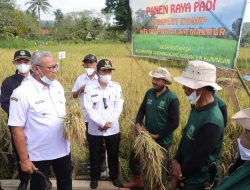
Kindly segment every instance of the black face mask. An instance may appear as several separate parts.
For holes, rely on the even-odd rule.
[[[162,86],[157,89],[154,89],[154,92],[159,92],[163,90],[165,86],[165,85]]]

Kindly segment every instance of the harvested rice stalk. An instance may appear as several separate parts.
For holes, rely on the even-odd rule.
[[[64,132],[65,138],[71,142],[71,144],[83,145],[85,143],[86,139],[86,129],[85,124],[81,116],[81,112],[79,106],[76,104],[72,104],[68,106],[66,118],[65,116],[64,119],[65,119],[64,126]]]
[[[161,186],[162,189],[164,189],[164,185],[162,183],[162,174],[163,160],[164,156],[163,151],[167,151],[164,149],[158,144],[155,141],[146,131],[141,131],[139,135],[136,137],[134,146],[136,157],[140,160],[140,164],[143,176],[143,178],[146,183],[147,188],[152,189],[157,186]]]

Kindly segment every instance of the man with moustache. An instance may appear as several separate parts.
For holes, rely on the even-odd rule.
[[[153,88],[150,88],[146,93],[142,103],[140,107],[136,117],[135,128],[135,133],[138,134],[141,130],[146,130],[157,143],[165,149],[162,173],[162,184],[166,184],[167,173],[166,169],[168,166],[168,151],[173,141],[173,131],[178,127],[179,123],[179,101],[176,95],[171,91],[167,85],[170,85],[172,82],[172,78],[170,74],[167,69],[160,67],[158,69],[150,72],[148,76],[152,77],[152,82]],[[132,152],[130,159],[130,168],[134,176],[134,180],[124,184],[124,187],[130,188],[133,187],[143,187],[139,161],[135,158],[135,154]],[[142,123],[145,116],[145,126],[142,126]],[[158,190],[161,188],[157,186],[153,190]]]
[[[61,84],[55,79],[58,69],[58,65],[50,53],[42,51],[38,51],[32,55],[31,60],[33,74],[28,81],[27,81],[14,90],[10,99],[10,104],[8,125],[12,128],[14,142],[20,159],[19,165],[20,164],[22,171],[32,174],[30,185],[30,190],[43,190],[49,186],[41,175],[37,174],[37,170],[41,171],[47,178],[48,176],[51,165],[56,177],[58,190],[72,190],[71,165],[70,145],[64,136],[64,119],[66,112],[64,90]]]

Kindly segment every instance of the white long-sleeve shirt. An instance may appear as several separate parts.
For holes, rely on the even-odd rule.
[[[121,87],[119,83],[110,81],[106,88],[102,88],[97,81],[90,85],[88,85],[86,89],[85,87],[84,104],[87,112],[90,119],[88,126],[88,133],[92,135],[99,136],[108,136],[116,134],[120,132],[119,125],[119,117],[121,113],[123,108],[123,104],[124,100],[123,100]],[[105,131],[99,130],[104,126],[107,121],[111,123],[111,127]]]
[[[96,74],[93,78],[89,78],[85,72],[84,74],[80,75],[77,79],[72,89],[72,92],[75,92],[79,90],[83,85],[87,86],[87,85],[92,83],[96,81],[97,81],[98,78]],[[89,118],[86,112],[84,105],[84,94],[82,94],[84,93],[80,94],[79,99],[80,97],[80,103],[82,110],[83,114],[83,118],[85,122],[89,122]]]

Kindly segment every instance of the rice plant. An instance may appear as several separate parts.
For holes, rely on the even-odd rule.
[[[130,44],[87,44],[83,45],[79,44],[74,45],[61,44],[54,46],[38,46],[28,50],[32,51],[38,50],[46,50],[51,52],[57,58],[59,51],[66,51],[66,59],[57,61],[60,63],[60,70],[56,78],[62,83],[66,93],[67,105],[67,120],[66,135],[71,141],[72,158],[74,166],[77,170],[77,175],[81,175],[80,171],[84,163],[88,161],[88,148],[84,142],[85,129],[83,121],[81,118],[81,112],[79,100],[73,100],[71,89],[77,77],[84,72],[82,65],[82,59],[86,54],[91,53],[96,55],[98,59],[106,58],[110,59],[115,69],[112,74],[112,80],[120,83],[122,87],[124,102],[124,107],[120,119],[120,125],[122,137],[120,145],[121,174],[121,178],[125,180],[129,177],[130,171],[128,167],[128,163],[130,152],[133,147],[133,135],[131,131],[132,126],[131,124],[136,116],[137,112],[147,90],[152,87],[150,78],[148,76],[149,71],[156,68],[160,64],[168,69],[173,77],[181,75],[182,68],[177,68],[180,62],[170,61],[154,61],[154,65],[150,60],[144,59],[138,59],[136,61],[130,57],[130,53],[126,47]],[[228,85],[233,85],[236,90],[236,94],[239,100],[241,108],[245,108],[250,106],[250,100],[242,86],[239,82],[235,83],[239,79],[228,70],[223,70],[218,73],[218,78],[228,78],[229,83],[220,83],[223,88],[218,94],[224,99],[228,106],[228,125],[225,131],[224,143],[222,155],[222,161],[223,175],[226,175],[226,170],[233,158],[234,153],[236,149],[236,140],[241,130],[231,118],[236,111],[229,95],[227,88]],[[181,114],[179,127],[174,131],[174,141],[169,153],[171,159],[175,153],[182,135],[182,131],[187,121],[190,106],[183,91],[182,86],[174,82],[169,88],[177,95],[180,101],[180,108]],[[14,74],[15,68],[11,62],[16,49],[0,49],[1,54],[0,67],[0,83],[8,76]],[[0,114],[0,131],[7,128],[6,115]],[[7,171],[0,168],[0,177],[5,175]],[[249,75],[250,69],[245,69],[240,71]],[[1,162],[7,166],[6,160],[0,158]],[[231,78],[235,78],[232,83]],[[83,144],[79,147],[79,142]],[[250,82],[246,83],[250,86]],[[168,66],[171,62],[171,67]],[[1,140],[4,137],[0,136]]]

